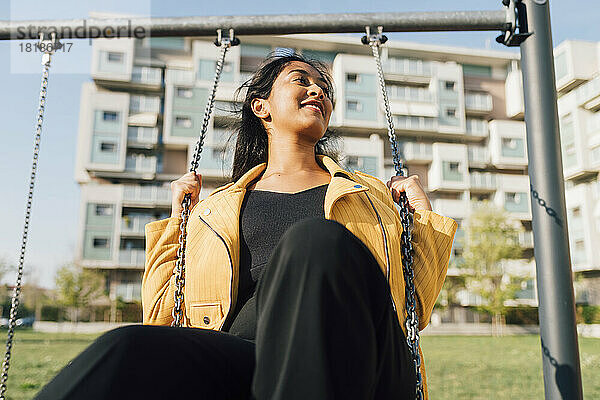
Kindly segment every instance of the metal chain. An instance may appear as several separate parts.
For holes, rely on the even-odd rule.
[[[410,213],[408,200],[405,192],[401,192],[399,204],[402,229],[401,240],[401,247],[403,271],[405,286],[406,309],[407,313],[405,324],[407,331],[407,342],[412,355],[416,376],[416,400],[424,399],[423,384],[421,369],[421,359],[419,351],[419,322],[416,310],[414,279],[412,236],[411,230],[412,222],[412,217]],[[377,72],[380,90],[383,98],[388,129],[388,137],[391,145],[394,165],[396,176],[408,177],[408,171],[400,159],[385,83],[379,52],[379,46],[388,40],[382,33],[383,28],[379,25],[377,34],[371,35],[370,28],[366,27],[367,35],[362,38],[363,43],[370,46],[377,65]]]
[[[19,304],[19,299],[21,291],[25,255],[34,189],[40,147],[43,118],[46,100],[50,61],[49,53],[45,53],[43,60],[43,68],[40,93],[34,144],[33,159],[26,208],[24,227],[22,238],[16,283],[13,292],[8,327],[5,356],[3,360],[2,369],[0,380],[0,400],[4,400],[7,386],[8,372],[10,365],[11,352],[13,343],[17,312]]]
[[[173,273],[175,281],[174,302],[174,307],[172,311],[173,320],[171,326],[177,327],[181,327],[183,321],[185,276],[185,256],[187,233],[187,224],[189,217],[191,202],[191,198],[188,193],[184,198],[182,205],[180,231],[178,239],[179,247],[177,253],[177,260]],[[234,34],[233,29],[230,29],[228,38],[222,38],[220,28],[214,45],[221,47],[221,54],[217,61],[214,81],[212,91],[205,109],[204,117],[200,136],[196,144],[190,167],[190,172],[197,172],[203,145],[206,134],[214,106],[215,98],[227,51],[231,47],[239,44],[239,39],[234,38]]]

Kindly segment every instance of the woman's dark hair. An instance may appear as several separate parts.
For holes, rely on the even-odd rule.
[[[237,136],[236,140],[232,171],[232,180],[236,181],[253,167],[261,163],[267,162],[268,154],[268,139],[267,132],[261,121],[252,111],[251,103],[254,98],[268,99],[274,82],[285,66],[294,61],[304,62],[315,68],[322,76],[328,86],[331,99],[334,104],[333,82],[327,65],[317,60],[307,58],[297,53],[278,55],[270,53],[260,65],[252,77],[245,82],[236,90],[235,95],[236,100],[241,98],[243,89],[247,89],[240,109],[235,111],[238,117],[230,127],[234,129],[230,138]],[[315,155],[327,155],[337,161],[337,150],[334,143],[339,137],[328,128],[324,135],[315,145]]]

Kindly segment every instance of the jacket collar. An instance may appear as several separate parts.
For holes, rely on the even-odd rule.
[[[334,203],[343,196],[349,194],[368,190],[368,187],[358,182],[355,175],[341,168],[334,160],[327,156],[321,155],[317,155],[317,160],[321,165],[327,169],[331,176],[331,180],[326,193],[324,208],[326,218],[329,219],[331,215],[331,210]],[[266,167],[266,163],[261,163],[248,171],[231,186],[230,190],[245,192],[247,187],[265,171]]]

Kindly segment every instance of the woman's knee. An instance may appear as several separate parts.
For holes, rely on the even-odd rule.
[[[345,227],[336,221],[324,219],[310,218],[298,222],[291,226],[283,236],[275,252],[275,256],[271,261],[278,263],[280,268],[290,265],[294,273],[302,273],[304,268],[310,268],[311,276],[327,274],[328,275],[340,273],[347,274],[353,265],[372,263],[377,264],[373,256],[365,245]]]

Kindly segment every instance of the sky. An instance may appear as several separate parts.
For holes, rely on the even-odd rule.
[[[87,40],[74,41],[72,52],[54,55],[50,76],[41,147],[25,261],[26,281],[53,288],[57,268],[74,260],[76,247],[80,190],[74,179],[74,171],[81,87],[84,82],[90,81],[91,47]],[[401,0],[370,2],[362,0],[315,0],[302,2],[301,10],[296,0],[230,0],[223,2],[202,0],[166,1],[162,0],[98,1],[69,0],[47,1],[12,0],[0,2],[0,21],[86,18],[91,11],[122,13],[156,17],[179,16],[242,15],[381,12],[502,10],[501,0],[464,0],[452,2],[437,0],[411,1]],[[0,179],[3,188],[0,197],[0,260],[16,265],[18,260],[24,221],[26,199],[33,151],[33,141],[41,74],[40,55],[21,51],[20,42],[0,41]],[[600,8],[595,0],[578,0],[576,4],[566,0],[550,1],[554,46],[565,40],[600,41]],[[442,45],[492,49],[502,51],[519,51],[515,48],[509,49],[494,41],[499,32],[445,32],[441,33],[388,33],[389,39]],[[5,277],[4,282],[14,283],[16,277],[11,273]]]

